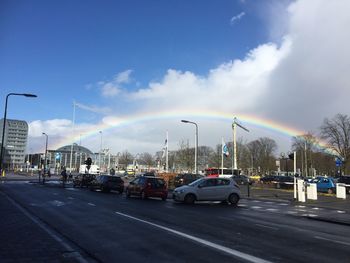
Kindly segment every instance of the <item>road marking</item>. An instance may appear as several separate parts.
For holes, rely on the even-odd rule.
[[[61,201],[57,200],[53,200],[55,201],[49,201],[49,203],[55,206],[59,207],[65,205],[65,203]]]
[[[191,240],[206,246],[213,248],[231,255],[245,260],[251,262],[261,263],[265,263],[270,262],[261,258],[256,257],[224,246],[205,240],[185,233],[166,227],[157,224],[141,219],[122,213],[118,212],[115,212],[116,214],[150,225],[180,236]]]
[[[318,236],[314,236],[314,238],[322,240],[324,240],[332,242],[339,244],[350,246],[350,243],[336,240],[326,238]]]
[[[275,204],[275,202],[267,201],[269,202],[264,202],[267,204]]]
[[[317,207],[315,207],[311,209],[315,210],[319,210],[321,209]]]
[[[253,209],[261,209],[263,207],[255,206],[250,207]]]
[[[96,206],[96,205],[92,203],[88,203],[88,205],[92,206]]]
[[[69,200],[73,200],[75,198],[71,197],[68,197]]]
[[[337,212],[343,214],[347,212],[342,210],[337,210]]]
[[[279,228],[269,226],[261,224],[255,224],[255,225],[260,227],[267,228],[275,230],[279,230]]]
[[[287,211],[287,214],[296,214],[298,212],[294,211]]]
[[[303,208],[307,207],[302,205],[297,205],[296,207]]]
[[[283,206],[288,206],[288,204],[284,203],[278,203],[278,205]]]
[[[253,200],[252,202],[253,202],[257,203],[262,201],[258,200]]]

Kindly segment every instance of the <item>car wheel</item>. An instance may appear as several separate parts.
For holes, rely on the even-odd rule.
[[[147,199],[147,196],[145,192],[143,190],[141,193],[141,199],[144,199],[142,200]]]
[[[327,192],[329,193],[327,194],[332,194],[333,192],[333,191],[330,187]]]
[[[239,196],[236,194],[231,194],[228,199],[229,203],[230,203],[235,206],[236,206],[239,200]]]
[[[196,198],[195,195],[191,194],[187,194],[184,199],[184,202],[187,204],[192,204],[194,203]]]

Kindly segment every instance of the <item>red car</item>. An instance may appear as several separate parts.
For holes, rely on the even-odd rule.
[[[137,178],[136,178],[132,181],[129,184],[126,189],[126,196],[129,197],[132,195],[140,196],[143,200],[149,197],[160,197],[164,202],[167,198],[168,194],[166,183],[163,178],[151,176],[141,176]]]

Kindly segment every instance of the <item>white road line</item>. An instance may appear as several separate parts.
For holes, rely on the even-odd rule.
[[[68,197],[69,200],[73,200],[75,198],[71,197]]]
[[[275,230],[279,230],[279,228],[269,226],[261,224],[255,224],[255,225],[260,227],[267,228]]]
[[[350,243],[337,240],[330,239],[318,236],[314,236],[314,238],[322,240],[324,240],[332,242],[339,244],[350,246]]]
[[[288,206],[288,204],[284,203],[278,203],[278,205],[283,206]]]
[[[115,212],[116,214],[150,225],[161,229],[180,236],[191,240],[201,244],[221,251],[231,255],[245,260],[251,262],[261,263],[265,263],[270,262],[261,258],[256,257],[224,246],[205,240],[185,233],[166,227],[157,224],[141,219],[122,213],[118,212]]]
[[[275,202],[267,201],[269,202],[264,202],[267,204],[275,204]]]
[[[343,214],[347,212],[342,210],[337,210],[337,212]]]
[[[255,209],[261,209],[263,207],[257,206],[253,206],[250,208]]]
[[[88,203],[88,205],[92,206],[96,206],[96,205],[92,203]]]
[[[253,200],[252,202],[253,202],[257,203],[262,201],[258,200]]]

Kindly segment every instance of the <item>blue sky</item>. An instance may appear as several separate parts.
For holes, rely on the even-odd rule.
[[[77,111],[76,126],[79,131],[106,123],[113,118],[118,118],[149,111],[187,110],[189,115],[194,108],[206,110],[213,109],[234,114],[248,114],[275,121],[300,130],[317,131],[324,118],[346,110],[343,95],[335,99],[322,114],[318,107],[309,107],[310,103],[321,99],[330,94],[330,86],[342,93],[348,78],[336,68],[346,68],[348,35],[338,28],[344,27],[348,21],[347,15],[341,11],[347,7],[346,1],[324,5],[319,0],[307,1],[270,0],[258,1],[247,0],[215,1],[143,1],[139,0],[127,1],[12,1],[2,0],[0,5],[0,97],[3,101],[8,92],[30,92],[38,95],[37,100],[11,96],[8,111],[8,118],[24,119],[31,124],[29,147],[40,150],[41,133],[49,130],[52,141],[62,139],[71,127],[73,99],[82,105]],[[178,124],[156,122],[152,124],[154,137],[136,125],[110,133],[109,147],[118,151],[128,149],[133,152],[144,151],[155,151],[164,137],[165,130],[172,131],[174,149],[180,140],[189,137],[188,130],[179,131]],[[202,144],[213,145],[220,142],[222,136],[230,137],[229,127],[223,132],[211,130],[210,122],[200,119],[206,128],[202,138]],[[280,136],[257,128],[257,132],[246,139],[263,136]],[[283,138],[281,144],[284,148],[289,147],[291,138]],[[141,146],[137,138],[149,138],[149,144]],[[87,142],[94,148],[98,147],[95,139]],[[322,66],[319,60],[330,62]],[[329,74],[327,79],[317,78]],[[112,142],[117,135],[119,142]],[[291,111],[292,106],[297,108],[296,112]],[[338,17],[330,15],[334,11]]]

